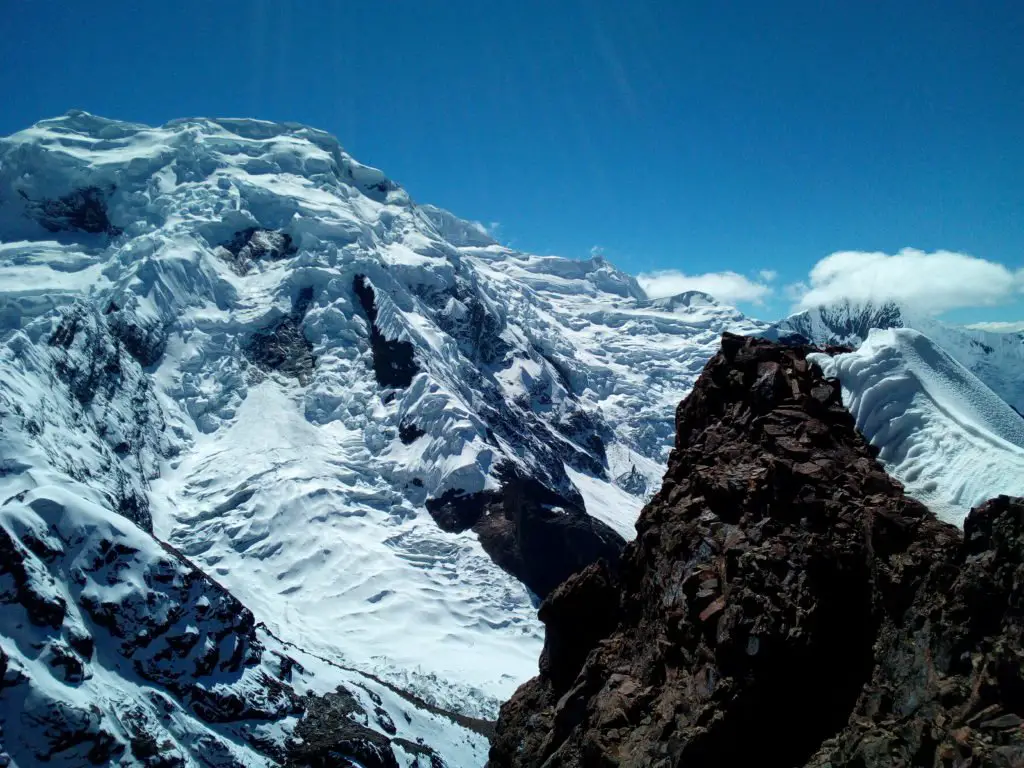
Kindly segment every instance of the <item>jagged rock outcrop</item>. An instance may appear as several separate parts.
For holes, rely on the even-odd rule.
[[[109,506],[148,531],[152,526],[146,483],[157,474],[159,462],[173,452],[162,413],[153,400],[153,385],[111,328],[111,315],[104,315],[84,302],[73,302],[57,311],[40,330],[41,345],[31,346],[25,337],[15,336],[0,357],[5,376],[0,388],[0,477],[11,481],[0,502],[35,483],[28,471],[39,456],[74,480],[91,485]]]
[[[519,579],[542,599],[564,580],[592,563],[602,560],[617,562],[625,541],[607,525],[587,514],[581,499],[562,496],[533,479],[508,472],[501,489],[470,494],[450,493],[427,502],[427,508],[442,530],[455,532],[471,529],[477,533],[484,549],[499,566]]]
[[[389,339],[382,332],[378,324],[378,312],[374,290],[364,275],[356,275],[353,281],[353,289],[370,324],[370,338],[374,371],[377,382],[383,387],[407,388],[419,370],[415,360],[414,347],[409,341]]]
[[[538,676],[524,685],[502,708],[490,757],[491,766],[787,766],[1020,765],[1024,758],[1023,592],[1024,576],[1024,501],[1001,497],[972,512],[962,532],[938,521],[884,472],[840,401],[838,386],[805,360],[808,349],[728,335],[677,413],[677,442],[662,489],[645,509],[618,569],[600,561],[562,584],[540,606],[547,633]]]
[[[321,697],[309,697],[306,715],[296,726],[295,736],[289,746],[287,768],[316,768],[355,763],[376,768],[399,768],[388,737],[358,722],[357,718],[365,716],[359,704],[351,694],[342,687]]]
[[[18,190],[26,205],[27,212],[35,218],[43,228],[52,233],[61,232],[83,232],[91,234],[106,234],[113,237],[122,233],[122,229],[112,224],[108,215],[106,199],[113,189],[103,190],[96,186],[89,186],[73,190],[65,195],[55,198],[31,199],[24,190]]]
[[[104,311],[110,331],[123,345],[128,353],[144,367],[149,367],[158,362],[166,347],[167,341],[167,330],[157,317],[144,317],[137,309],[138,300],[134,299],[131,303],[137,305],[121,307],[116,301],[110,301]]]
[[[279,231],[249,227],[235,233],[231,239],[221,245],[219,252],[238,275],[245,276],[256,263],[279,261],[296,254],[297,250],[290,235]]]

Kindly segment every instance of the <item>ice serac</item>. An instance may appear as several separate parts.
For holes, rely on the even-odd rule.
[[[924,334],[955,360],[970,371],[1019,413],[1024,413],[1024,380],[1019,373],[1024,363],[1024,332],[1001,332],[950,325],[921,312],[894,302],[864,303],[843,301],[797,313],[774,325],[765,335],[771,338],[801,338],[810,343],[821,345],[843,345],[857,347],[868,338],[871,330],[909,328]]]
[[[913,329],[873,330],[856,351],[831,357],[818,354],[809,356],[828,376],[841,381],[843,398],[862,434],[879,450],[879,459],[894,476],[904,483],[908,493],[926,504],[941,519],[961,526],[971,509],[997,494],[1024,496],[1024,418],[929,338]]]
[[[547,629],[539,676],[527,683],[502,707],[490,753],[490,766],[683,765],[694,768],[734,765],[880,768],[895,765],[1018,765],[1024,758],[1024,676],[1023,669],[1024,500],[1001,496],[973,510],[961,530],[938,520],[886,473],[841,401],[840,388],[807,359],[809,347],[728,335],[677,413],[677,438],[662,488],[643,511],[618,567],[602,561],[569,578],[546,599],[539,611]]]
[[[635,280],[600,258],[576,260],[522,253],[497,244],[479,225],[419,204],[381,172],[357,162],[327,133],[299,125],[236,119],[184,119],[155,128],[72,112],[0,140],[0,500],[13,542],[19,538],[39,489],[60,489],[63,507],[105,521],[111,543],[129,529],[154,552],[160,539],[210,577],[282,642],[415,693],[426,705],[492,718],[499,702],[534,672],[542,637],[533,602],[576,569],[622,549],[641,506],[659,485],[674,433],[672,413],[727,329],[751,333],[766,327],[701,294],[649,301]],[[0,639],[5,658],[23,658],[27,686],[51,691],[51,667],[36,662],[38,648],[4,623]],[[44,565],[67,608],[79,604],[80,574],[72,553]],[[108,586],[145,597],[144,566],[129,556]],[[453,764],[474,764],[473,752],[443,752],[444,728],[426,740]],[[120,679],[132,659],[79,659]],[[449,523],[439,508],[450,502],[472,510],[473,520]],[[330,723],[347,699],[340,695],[314,710]],[[420,735],[397,733],[391,751],[410,750]]]

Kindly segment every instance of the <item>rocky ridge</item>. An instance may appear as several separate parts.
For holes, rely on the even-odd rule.
[[[1024,762],[1024,613],[1024,500],[1000,497],[972,511],[962,531],[938,521],[885,473],[840,400],[839,387],[804,359],[809,349],[728,335],[677,412],[677,439],[662,489],[644,510],[618,567],[600,561],[560,585],[540,606],[547,633],[538,676],[521,687],[502,708],[490,756],[491,766],[711,766],[715,765],[820,766],[1014,766]]]
[[[543,598],[568,577],[599,559],[617,560],[625,543],[621,537],[607,525],[587,513],[578,494],[572,499],[552,491],[533,479],[510,472],[505,478],[501,489],[473,494],[447,494],[439,499],[427,501],[427,508],[443,531],[460,532],[469,529],[477,534],[483,548],[496,563],[522,581],[535,594]]]

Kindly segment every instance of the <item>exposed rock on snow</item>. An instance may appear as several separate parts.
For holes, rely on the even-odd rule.
[[[296,727],[295,738],[291,744],[285,765],[296,767],[341,765],[346,758],[368,768],[400,768],[387,736],[358,722],[358,718],[366,716],[357,700],[345,688],[340,688],[321,697],[311,697],[306,717]]]
[[[360,685],[374,705],[347,695],[347,717],[364,721],[364,726],[347,719],[345,728],[325,726],[320,715],[338,693],[314,693],[340,681],[336,670],[315,674],[284,652],[275,638],[256,629],[253,615],[235,598],[175,552],[119,516],[82,499],[83,492],[70,485],[37,487],[5,502],[0,510],[0,617],[6,638],[0,656],[0,719],[5,725],[4,749],[21,764],[92,764],[254,766],[276,764],[294,753],[293,736],[300,738],[314,726],[323,739],[334,733],[333,755],[358,759],[375,750],[391,757],[379,765],[396,765],[390,736],[422,737],[424,727],[440,721],[452,735],[465,730],[453,720],[407,707],[381,707],[385,687],[357,675],[347,675],[346,685]],[[461,751],[469,760],[485,741],[468,732],[475,745]]]
[[[145,368],[157,363],[166,346],[167,340],[166,330],[158,318],[139,316],[132,306],[121,307],[112,299],[104,311],[110,332],[121,342],[127,352]]]
[[[266,371],[277,371],[285,375],[295,377],[303,384],[307,384],[312,376],[316,362],[312,344],[305,338],[302,328],[302,321],[313,298],[313,291],[310,286],[301,290],[295,301],[291,312],[262,329],[255,332],[243,346],[245,356],[258,367]]]
[[[108,217],[106,206],[106,194],[98,187],[90,186],[75,190],[57,199],[31,200],[25,192],[19,189],[19,193],[27,203],[26,207],[41,225],[50,232],[75,231],[97,234],[118,235],[123,231],[111,223]]]
[[[370,324],[370,342],[373,358],[373,367],[376,379],[379,385],[386,388],[407,388],[411,383],[413,378],[419,371],[415,358],[413,344],[406,340],[392,340],[385,337],[377,322],[379,312],[376,305],[376,296],[373,288],[365,275],[356,275],[353,280],[353,288]]]
[[[174,451],[150,378],[145,376],[93,305],[78,300],[50,313],[27,333],[18,332],[9,337],[0,354],[0,501],[44,483],[74,480],[88,486],[89,497],[126,517],[148,531],[153,528],[146,482],[157,475],[160,459]]]
[[[226,253],[226,258],[236,273],[242,276],[246,275],[258,261],[277,261],[294,255],[297,250],[293,244],[291,236],[286,233],[270,230],[264,230],[254,227],[249,227],[234,234],[232,238],[220,246]]]
[[[514,475],[504,478],[502,489],[471,494],[449,494],[427,502],[427,508],[443,530],[455,532],[471,529],[479,536],[481,545],[497,564],[520,580],[542,599],[561,582],[586,566],[601,559],[616,562],[625,542],[620,535],[598,519],[588,515],[579,496],[569,499],[554,492],[534,480]]]
[[[492,766],[676,765],[863,766],[959,764],[1012,766],[1024,760],[1021,581],[1024,577],[1024,500],[1001,497],[972,512],[961,531],[938,521],[885,473],[841,402],[839,389],[806,360],[808,348],[724,335],[721,348],[677,413],[677,442],[662,489],[640,515],[637,539],[626,547],[619,570],[599,562],[564,582],[540,606],[547,633],[538,677],[525,684],[502,708],[489,760]]]

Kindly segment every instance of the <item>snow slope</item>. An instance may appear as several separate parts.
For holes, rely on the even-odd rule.
[[[698,292],[650,302],[634,280],[599,258],[582,261],[520,253],[495,243],[479,227],[431,206],[419,206],[381,172],[358,163],[330,135],[304,126],[247,120],[184,119],[156,128],[71,112],[0,141],[0,504],[45,487],[62,488],[98,514],[115,514],[172,545],[241,601],[281,641],[415,691],[427,701],[475,715],[494,716],[498,702],[534,673],[542,639],[532,594],[488,557],[472,532],[445,533],[424,506],[449,491],[469,493],[496,488],[509,468],[585,505],[590,513],[628,538],[642,502],[658,487],[673,437],[675,408],[717,348],[722,330],[751,334],[766,327]],[[10,656],[18,641],[3,630],[0,645]],[[91,662],[117,676],[128,673],[96,657]],[[50,685],[42,669],[32,668],[32,684]]]
[[[486,756],[486,738],[442,715],[416,706],[380,682],[286,646],[255,622],[252,614],[220,586],[122,516],[88,500],[94,491],[66,478],[60,485],[38,485],[6,499],[0,510],[0,625],[4,630],[0,647],[0,753],[18,765],[78,765],[274,766],[283,757],[291,731],[308,704],[301,697],[334,692],[340,686],[355,696],[351,717],[382,739],[395,738],[394,751],[404,765],[415,765],[415,755],[403,754],[401,744],[423,739],[456,765],[481,764]]]
[[[994,392],[1019,412],[1024,413],[1024,377],[1020,374],[1024,366],[1024,332],[1000,332],[978,328],[952,326],[909,308],[892,302],[875,305],[840,302],[794,314],[774,326],[768,335],[774,337],[796,334],[814,343],[857,346],[866,339],[872,328],[913,328],[926,336],[981,380]]]
[[[893,475],[903,482],[909,494],[926,504],[942,520],[961,525],[971,508],[999,494],[1024,495],[1024,419],[938,344],[916,330],[900,328],[887,330],[873,329],[855,352],[830,357],[822,353],[809,356],[828,376],[840,379],[844,401],[853,415],[858,428],[880,451],[879,458]]]

